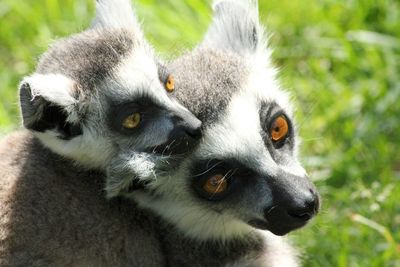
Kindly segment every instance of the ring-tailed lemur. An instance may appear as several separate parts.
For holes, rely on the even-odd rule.
[[[169,68],[176,70],[176,87],[184,91],[176,95],[204,120],[205,137],[197,151],[184,162],[178,170],[145,185],[145,190],[137,190],[127,195],[161,216],[160,217],[123,199],[105,201],[101,193],[102,174],[82,171],[70,172],[71,163],[52,156],[52,152],[35,143],[35,147],[23,142],[13,145],[14,140],[20,141],[24,136],[13,136],[0,145],[0,157],[6,155],[6,160],[0,163],[4,179],[0,180],[0,202],[6,207],[0,217],[0,265],[16,266],[34,262],[33,266],[297,266],[296,259],[291,248],[280,238],[255,228],[266,228],[278,234],[283,234],[304,224],[318,209],[318,197],[307,190],[315,190],[305,177],[305,173],[297,161],[295,149],[295,130],[291,121],[292,116],[286,95],[279,90],[269,60],[268,52],[262,43],[262,34],[255,11],[244,2],[240,4],[223,0],[217,7],[214,21],[203,43],[194,51],[172,63]],[[48,171],[45,164],[55,164],[49,175],[37,176],[28,174]],[[33,158],[25,152],[30,149],[43,153],[43,157]],[[22,245],[28,246],[30,250],[17,251]],[[44,160],[50,156],[51,161]]]
[[[295,251],[278,237],[303,226],[319,211],[320,205],[319,195],[298,160],[296,130],[288,94],[281,89],[276,79],[276,69],[271,66],[270,51],[266,46],[263,29],[259,22],[256,1],[246,0],[238,1],[225,0],[216,2],[213,22],[202,43],[195,50],[172,63],[170,67],[176,74],[176,97],[203,122],[203,138],[192,156],[182,163],[176,172],[171,171],[169,176],[161,177],[149,184],[144,191],[135,191],[129,194],[140,206],[151,210],[170,224],[162,230],[163,244],[168,256],[168,266],[297,266]]]
[[[96,17],[92,26],[87,30],[57,42],[42,56],[35,73],[22,81],[20,89],[20,97],[24,126],[33,131],[43,144],[58,154],[74,160],[79,165],[90,168],[106,168],[109,176],[107,183],[109,195],[121,185],[112,182],[122,175],[135,175],[143,181],[147,177],[152,177],[160,169],[173,166],[173,162],[167,158],[171,154],[178,155],[190,149],[200,136],[200,128],[201,122],[182,106],[167,95],[174,90],[174,79],[165,66],[156,59],[151,48],[146,41],[133,13],[129,0],[98,0]]]
[[[121,186],[143,186],[131,180],[135,176],[142,184],[147,179],[176,166],[180,157],[196,145],[201,134],[200,130],[201,122],[185,108],[169,96],[174,89],[174,79],[166,67],[156,59],[151,48],[147,43],[133,13],[129,0],[97,0],[96,18],[90,28],[80,33],[58,41],[41,58],[35,73],[23,79],[20,86],[20,101],[24,127],[30,130],[12,134],[0,143],[0,266],[103,266],[118,266],[117,262],[140,264],[142,260],[125,252],[124,247],[131,249],[128,241],[134,231],[133,240],[141,240],[141,244],[132,244],[133,247],[150,243],[154,238],[153,234],[144,224],[152,219],[145,217],[139,221],[131,214],[123,213],[131,206],[107,202],[104,195],[104,181],[107,180],[107,191],[110,196]],[[151,253],[157,248],[145,246],[140,254]],[[130,177],[129,185],[120,183],[120,177],[125,175]],[[118,177],[117,183],[112,182]]]

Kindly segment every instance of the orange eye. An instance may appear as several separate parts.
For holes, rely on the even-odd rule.
[[[122,124],[123,127],[127,129],[131,129],[135,128],[139,126],[141,120],[141,116],[140,113],[134,113],[125,118]]]
[[[288,133],[289,128],[287,120],[286,120],[285,116],[281,115],[282,116],[277,117],[271,126],[270,133],[271,139],[276,142],[283,140],[286,137]]]
[[[221,174],[216,174],[208,179],[206,183],[203,185],[203,189],[208,193],[212,194],[216,194],[224,192],[227,189],[228,183],[225,176]]]
[[[167,91],[168,92],[170,93],[174,91],[175,87],[175,85],[174,78],[172,74],[170,74],[167,79],[165,83],[165,87]]]

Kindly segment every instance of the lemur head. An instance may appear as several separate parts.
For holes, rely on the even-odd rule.
[[[201,122],[185,108],[172,98],[170,94],[174,89],[174,77],[162,63],[156,59],[151,48],[146,41],[134,14],[129,0],[97,0],[96,5],[96,17],[91,27],[83,32],[61,40],[56,43],[42,56],[35,73],[23,79],[20,86],[20,100],[24,126],[31,131],[47,146],[58,154],[72,159],[80,165],[89,168],[99,168],[107,171],[111,178],[115,175],[136,175],[143,179],[154,174],[158,164],[165,164],[170,155],[179,155],[190,150],[199,138]],[[120,186],[110,181],[110,192]],[[168,161],[169,167],[174,164]]]
[[[224,240],[240,237],[257,229],[266,229],[277,235],[283,235],[306,224],[319,211],[319,195],[297,158],[297,144],[296,130],[288,94],[281,89],[276,79],[276,70],[271,66],[270,51],[266,45],[262,28],[259,23],[255,1],[232,1],[226,0],[217,2],[212,24],[202,43],[192,52],[171,63],[169,67],[176,73],[176,97],[196,115],[203,123],[203,137],[200,144],[190,158],[180,165],[179,170],[159,179],[148,185],[148,190],[133,192],[130,196],[143,206],[151,209],[170,222],[190,237],[202,240]]]

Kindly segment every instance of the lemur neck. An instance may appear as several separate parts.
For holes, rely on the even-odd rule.
[[[238,262],[245,257],[251,256],[252,258],[256,258],[260,257],[264,250],[264,243],[262,237],[255,231],[241,238],[235,238],[228,240],[199,240],[187,237],[177,228],[161,219],[160,225],[161,231],[160,239],[167,256],[168,266],[209,266],[224,266],[229,263]]]

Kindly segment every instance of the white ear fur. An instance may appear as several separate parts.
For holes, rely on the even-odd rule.
[[[74,122],[78,120],[76,112],[76,106],[78,102],[78,99],[74,98],[75,90],[76,85],[74,81],[63,75],[59,74],[34,74],[24,78],[20,85],[20,98],[21,108],[24,124],[25,126],[29,128],[40,119],[43,114],[45,108],[49,106],[58,106],[64,110],[69,114],[67,120],[70,122]]]
[[[141,32],[139,23],[138,23],[132,6],[130,0],[96,0],[96,17],[93,23],[93,27],[109,28],[114,29],[126,29],[135,31],[138,34],[142,34]]]
[[[32,97],[32,101],[39,96],[50,102],[58,105],[64,107],[76,104],[77,100],[73,96],[74,92],[75,82],[67,77],[63,75],[59,74],[34,74],[24,78],[20,86],[29,85]]]
[[[257,1],[251,0],[218,0],[213,3],[214,14],[213,21],[203,41],[203,45],[230,51],[243,55],[254,54],[258,52],[259,47],[264,45],[263,36],[263,28],[260,26],[258,16],[258,6]]]
[[[255,16],[258,16],[258,0],[214,0],[212,6],[214,11],[220,3],[229,2],[236,4],[242,5],[242,6],[252,10],[252,11],[256,13]]]

